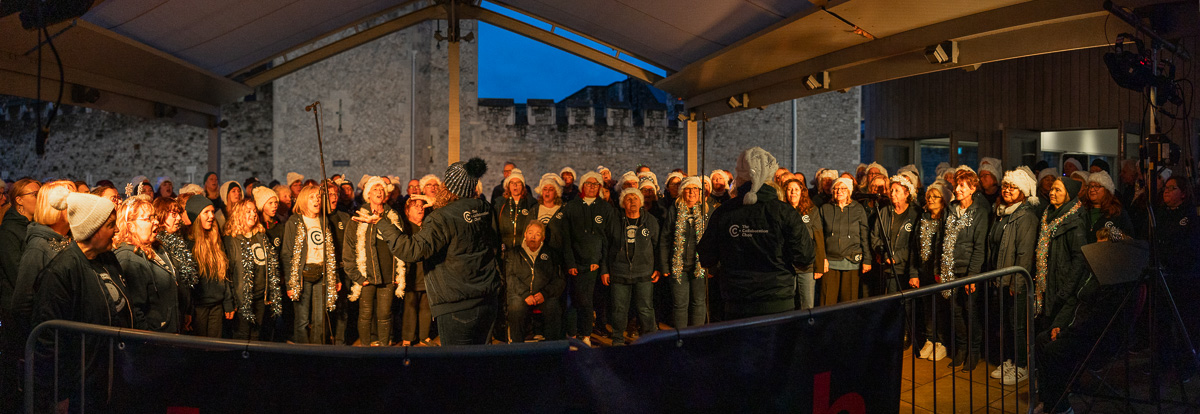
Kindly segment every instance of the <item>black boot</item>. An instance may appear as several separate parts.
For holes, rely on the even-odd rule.
[[[952,368],[957,367],[963,364],[966,358],[967,351],[963,348],[959,348],[955,353],[951,361],[948,366]]]
[[[969,353],[965,361],[961,370],[963,372],[968,372],[972,371],[976,368],[980,361],[980,355],[978,351],[974,351]]]

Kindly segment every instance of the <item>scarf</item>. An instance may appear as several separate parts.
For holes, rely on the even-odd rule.
[[[1049,209],[1044,213],[1041,222],[1041,227],[1036,248],[1036,270],[1034,279],[1035,285],[1035,294],[1034,310],[1035,314],[1041,314],[1043,310],[1044,299],[1043,297],[1046,290],[1046,277],[1048,273],[1048,263],[1049,243],[1051,238],[1057,230],[1060,224],[1068,217],[1077,212],[1081,204],[1076,202],[1068,211],[1052,221],[1048,222],[1048,218],[1052,211]]]
[[[698,245],[700,238],[704,233],[708,219],[708,213],[703,207],[704,203],[698,203],[692,207],[688,207],[684,204],[677,204],[677,217],[674,225],[675,231],[671,264],[672,277],[677,284],[682,284],[683,278],[682,266],[683,262],[682,258],[686,245],[687,237],[694,237]],[[695,268],[694,278],[704,278],[707,271],[698,265]],[[688,221],[694,221],[695,234],[688,234],[686,228]],[[695,263],[699,264],[699,254],[695,252]]]
[[[248,237],[236,237],[241,257],[241,272],[244,279],[240,293],[240,305],[238,311],[247,322],[257,323],[252,307],[254,284],[254,263],[253,236]],[[266,258],[266,277],[267,287],[265,300],[270,304],[270,311],[273,316],[279,316],[282,311],[281,291],[279,282],[278,261],[275,257],[274,249],[267,246],[265,236],[262,245]]]
[[[336,308],[337,292],[336,257],[335,259],[332,234],[328,229],[324,229],[323,239],[325,243],[324,250],[326,257],[326,307],[329,312]],[[288,281],[288,289],[295,291],[298,297],[302,288],[300,276],[300,272],[304,265],[301,261],[305,251],[307,230],[302,219],[297,222],[298,226],[295,240],[292,247],[293,251],[291,270]]]
[[[167,255],[174,263],[176,270],[175,274],[177,283],[181,286],[186,286],[191,287],[198,283],[199,276],[198,275],[197,265],[192,252],[187,246],[183,238],[175,234],[163,232],[158,234],[158,239],[166,251]]]
[[[968,214],[969,208],[963,210],[961,215],[947,217],[946,223],[946,229],[944,241],[944,250],[942,256],[941,266],[942,274],[942,282],[949,282],[954,280],[954,267],[955,261],[954,252],[957,239],[961,230],[971,225],[973,221],[972,216]],[[952,291],[948,290],[942,292],[943,297],[949,298]]]

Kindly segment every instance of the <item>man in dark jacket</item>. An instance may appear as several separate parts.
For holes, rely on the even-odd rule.
[[[624,210],[619,219],[610,222],[609,240],[606,260],[607,266],[602,267],[601,278],[603,284],[610,287],[612,332],[611,337],[613,346],[623,345],[625,341],[624,335],[628,321],[628,313],[631,303],[641,325],[641,334],[658,330],[653,301],[654,295],[653,283],[657,282],[662,273],[659,248],[660,228],[657,219],[641,207],[644,200],[641,192],[635,189],[626,189],[619,196]]]
[[[593,307],[593,295],[597,279],[601,272],[607,246],[608,226],[615,218],[615,212],[612,205],[598,198],[602,179],[598,173],[590,172],[583,175],[581,196],[569,202],[562,208],[570,236],[564,251],[565,264],[568,270],[572,303],[576,313],[576,321],[567,321],[568,331],[573,333],[589,344],[595,318]]]
[[[439,191],[435,209],[424,219],[421,232],[414,236],[401,233],[397,227],[389,222],[375,227],[397,257],[406,262],[422,261],[426,274],[425,282],[432,314],[438,325],[438,331],[443,345],[486,344],[497,314],[500,277],[496,261],[498,246],[497,222],[490,205],[485,201],[474,197],[476,182],[486,171],[486,165],[482,159],[473,158],[466,163],[457,162],[447,168],[444,188]],[[370,223],[380,219],[376,216],[364,217],[360,215],[354,219]]]
[[[528,316],[536,310],[541,312],[544,323],[544,337],[548,340],[563,339],[562,323],[563,313],[562,295],[565,285],[562,257],[560,252],[544,243],[544,226],[540,221],[532,220],[526,228],[521,246],[507,250],[505,264],[507,281],[507,319],[511,342],[524,342]]]
[[[722,278],[721,287],[728,320],[784,312],[794,309],[795,283],[795,269],[805,267],[812,263],[814,246],[812,237],[799,216],[791,207],[779,199],[773,187],[764,186],[778,167],[774,157],[758,146],[744,151],[738,159],[736,184],[738,196],[724,203],[714,212],[697,248],[702,267],[717,269],[717,277]]]

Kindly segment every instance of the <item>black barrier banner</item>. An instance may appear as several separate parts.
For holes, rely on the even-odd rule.
[[[899,409],[901,379],[904,309],[898,297],[807,318],[804,312],[794,312],[795,317],[780,323],[707,331],[691,337],[686,329],[680,337],[629,346],[569,353],[572,380],[591,395],[582,396],[594,412],[780,412],[826,414],[896,413]]]

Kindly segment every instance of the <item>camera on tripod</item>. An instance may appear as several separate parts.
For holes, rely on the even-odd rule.
[[[1145,137],[1145,138],[1139,146],[1139,158],[1145,162],[1156,164],[1177,165],[1181,158],[1181,152],[1180,147],[1173,142],[1164,134],[1152,134]]]

